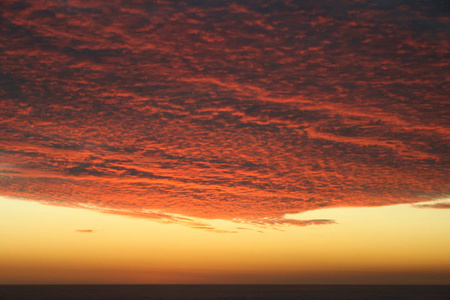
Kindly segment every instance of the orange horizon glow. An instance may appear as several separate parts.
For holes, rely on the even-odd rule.
[[[283,230],[251,226],[226,221],[212,220],[214,227],[225,233],[212,232],[176,224],[164,224],[139,218],[112,215],[89,210],[49,206],[29,201],[1,198],[0,227],[9,229],[0,233],[0,239],[8,241],[0,251],[0,284],[27,283],[31,284],[92,283],[165,284],[170,283],[187,284],[248,283],[318,284],[449,284],[450,280],[450,239],[446,235],[450,226],[446,211],[434,209],[418,209],[408,205],[398,205],[394,207],[324,209],[288,217],[294,219],[317,218],[335,218],[338,224],[301,227],[285,226]],[[15,217],[20,215],[30,221],[25,223]]]

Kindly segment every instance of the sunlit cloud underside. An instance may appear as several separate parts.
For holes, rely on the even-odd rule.
[[[0,68],[2,78],[0,110],[0,195],[37,200],[55,205],[83,207],[171,222],[192,223],[195,218],[236,220],[258,224],[283,225],[330,224],[332,220],[287,220],[283,215],[327,207],[350,206],[377,206],[435,200],[449,195],[449,156],[448,79],[449,19],[445,2],[376,1],[367,3],[360,1],[204,1],[14,1],[6,0],[3,5]]]

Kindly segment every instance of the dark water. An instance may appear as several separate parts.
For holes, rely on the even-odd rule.
[[[306,299],[310,300],[337,299],[355,300],[390,299],[405,299],[428,300],[441,299],[450,300],[450,286],[429,286],[424,285],[416,286],[366,285],[0,285],[0,300],[7,300],[12,299],[54,300],[84,299],[88,300],[107,299],[111,300],[132,299],[142,300],[147,299],[269,299]]]

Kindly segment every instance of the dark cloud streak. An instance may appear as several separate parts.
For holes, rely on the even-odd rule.
[[[414,207],[419,208],[426,208],[443,209],[450,209],[450,203],[431,203],[429,204],[414,204],[413,208]]]

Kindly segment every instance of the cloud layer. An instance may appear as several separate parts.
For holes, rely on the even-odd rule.
[[[370,206],[417,202],[449,195],[449,50],[449,5],[444,1],[266,1],[196,1],[7,1],[2,3],[0,135],[0,194],[49,201],[55,204],[100,207],[107,209],[132,211],[157,219],[172,214],[194,217],[245,220],[273,225],[285,214],[333,206]],[[312,224],[330,223],[330,220],[311,220]]]

